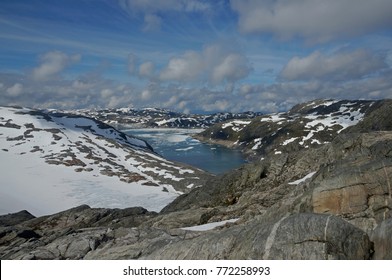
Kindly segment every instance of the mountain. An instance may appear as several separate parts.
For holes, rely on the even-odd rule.
[[[23,208],[40,215],[52,213],[85,203],[97,207],[117,207],[142,206],[150,210],[158,211],[181,193],[188,192],[191,187],[200,185],[208,175],[199,169],[168,161],[154,152],[147,142],[125,134],[102,122],[88,117],[70,114],[23,108],[0,107],[0,167],[2,171],[0,193],[1,191],[1,213],[8,213]]]
[[[83,205],[55,214],[36,218],[25,211],[0,217],[0,259],[326,259],[392,259],[392,140],[391,119],[387,117],[392,113],[392,100],[366,101],[347,101],[319,100],[295,106],[290,112],[259,117],[246,124],[228,122],[219,126],[225,131],[237,136],[227,140],[235,144],[239,136],[248,139],[248,150],[256,153],[255,161],[222,175],[211,177],[199,187],[179,196],[157,214],[138,207],[123,209],[93,208]],[[262,138],[260,149],[252,150],[255,138],[246,138],[245,130]],[[285,145],[278,145],[294,137],[298,138]],[[235,126],[242,130],[237,131],[228,128]],[[291,128],[284,133],[278,131]]]
[[[317,100],[295,106],[290,111],[274,114],[260,116],[247,121],[239,120],[233,120],[222,123],[216,124],[199,134],[196,138],[202,141],[222,144],[243,150],[251,158],[258,158],[265,157],[271,154],[278,154],[292,151],[296,151],[304,148],[317,147],[329,143],[340,133],[364,120],[364,118],[371,119],[370,114],[381,106],[388,107],[392,103],[388,101],[360,101],[338,100]],[[382,129],[382,120],[378,119],[370,122],[377,129]],[[363,131],[367,131],[371,128],[367,127]],[[377,115],[383,110],[377,110]]]
[[[132,108],[120,108],[118,109],[90,109],[80,110],[64,111],[67,113],[82,115],[94,118],[116,127],[149,128],[205,128],[217,123],[232,119],[249,119],[262,114],[260,113],[249,112],[237,113],[224,113],[202,114],[188,114],[173,112],[165,109],[151,108],[138,109]],[[58,110],[52,110],[54,112],[59,112]]]

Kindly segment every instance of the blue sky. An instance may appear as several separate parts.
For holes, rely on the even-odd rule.
[[[371,99],[392,98],[392,1],[388,0],[219,0],[215,1],[195,0],[51,0],[1,0],[0,8],[0,104],[47,108],[162,107],[183,112],[248,111],[272,112],[286,110],[297,103],[319,98],[356,99]]]

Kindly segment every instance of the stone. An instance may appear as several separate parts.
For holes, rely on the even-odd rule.
[[[9,226],[15,225],[25,221],[27,221],[35,218],[35,216],[25,210],[22,210],[22,211],[15,213],[4,215],[0,216],[0,227]]]
[[[279,220],[271,219],[273,216],[256,219],[252,222],[245,225],[235,225],[217,232],[213,231],[192,239],[169,243],[151,254],[146,256],[142,256],[143,259],[284,259],[369,259],[372,251],[372,245],[366,233],[347,222],[332,215],[305,213],[282,216]]]
[[[371,235],[371,239],[374,244],[374,254],[373,259],[380,260],[391,260],[392,258],[392,218],[385,220],[378,225]]]

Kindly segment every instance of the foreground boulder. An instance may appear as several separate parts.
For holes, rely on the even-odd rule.
[[[246,224],[234,226],[217,232],[213,232],[179,242],[166,244],[151,254],[143,257],[149,259],[266,259],[368,259],[372,251],[372,245],[366,233],[341,219],[330,215],[306,213],[302,214],[295,214],[288,217],[284,216],[280,220],[260,218]]]
[[[130,223],[127,227],[105,226],[91,226],[100,224],[102,219],[97,218],[103,209],[93,209],[82,206],[57,215],[56,219],[49,217],[40,221],[33,221],[15,228],[7,228],[0,233],[1,259],[369,259],[372,252],[372,245],[366,233],[347,222],[332,215],[305,213],[300,214],[286,215],[277,220],[275,216],[259,216],[245,223],[224,226],[206,231],[195,232],[180,228],[167,230],[157,228],[131,227],[138,225],[135,221]],[[89,227],[81,228],[83,224],[82,220],[94,221]],[[147,213],[139,213],[140,217],[144,215],[148,220],[151,216]],[[63,224],[70,218],[69,225]],[[134,215],[125,215],[129,218]]]

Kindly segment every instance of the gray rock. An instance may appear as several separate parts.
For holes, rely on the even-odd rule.
[[[341,219],[331,215],[305,213],[282,217],[278,220],[262,217],[243,225],[235,225],[226,229],[203,234],[195,238],[168,244],[148,255],[141,257],[148,259],[263,259],[369,259],[372,249],[372,245],[366,233]]]
[[[18,224],[22,222],[27,221],[36,217],[24,209],[22,211],[15,213],[4,215],[0,216],[0,227],[11,226]]]
[[[376,229],[375,229],[371,235],[371,239],[374,243],[374,254],[373,258],[379,260],[391,260],[392,258],[392,219],[387,219],[379,224]]]

